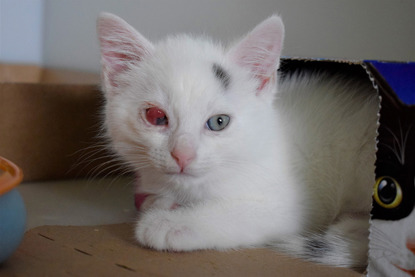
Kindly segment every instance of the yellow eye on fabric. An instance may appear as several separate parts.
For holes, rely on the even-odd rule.
[[[385,176],[378,178],[375,184],[374,189],[374,198],[377,204],[386,209],[391,209],[397,207],[402,201],[402,190],[399,184],[396,180],[391,177]]]

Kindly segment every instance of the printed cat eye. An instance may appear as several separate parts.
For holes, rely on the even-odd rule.
[[[217,115],[210,117],[206,123],[206,127],[207,126],[209,130],[214,131],[220,131],[226,128],[228,125],[230,121],[230,117],[226,115],[222,114],[221,115]]]
[[[374,198],[377,203],[382,207],[387,209],[391,209],[397,207],[402,201],[402,190],[398,182],[394,179],[386,176],[378,178],[374,187]]]
[[[168,125],[168,119],[164,111],[160,109],[157,107],[146,108],[146,114],[145,112],[146,120],[151,124],[157,126],[164,126]]]

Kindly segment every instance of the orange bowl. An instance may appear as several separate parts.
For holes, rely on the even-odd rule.
[[[16,187],[22,181],[23,177],[23,173],[21,169],[16,165],[10,161],[0,156],[0,195],[2,195],[6,193]]]

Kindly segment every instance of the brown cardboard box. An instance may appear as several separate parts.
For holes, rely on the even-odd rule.
[[[106,162],[104,158],[108,153],[104,151],[96,137],[99,130],[99,110],[103,100],[98,88],[99,78],[97,74],[80,73],[64,70],[53,70],[45,69],[35,66],[11,65],[0,65],[0,154],[19,165],[24,171],[25,181],[80,177],[92,172],[105,173],[104,169],[99,167],[99,163]]]

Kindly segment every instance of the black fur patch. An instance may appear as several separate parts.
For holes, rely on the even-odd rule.
[[[319,258],[323,257],[326,253],[331,251],[331,248],[329,244],[320,237],[318,238],[311,238],[306,240],[304,247],[305,253],[311,257]]]
[[[221,66],[217,64],[213,64],[213,66],[212,68],[215,75],[221,82],[224,88],[227,89],[229,88],[231,80],[230,76]]]

